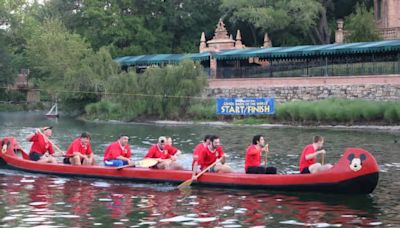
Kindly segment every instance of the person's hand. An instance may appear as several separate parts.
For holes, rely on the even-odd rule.
[[[326,154],[326,152],[323,148],[323,150],[321,150],[320,149],[319,154]]]
[[[269,151],[269,144],[266,144],[263,149],[265,153],[268,153]]]
[[[178,160],[177,159],[175,155],[173,155],[172,157],[171,155],[171,160],[174,161]]]
[[[134,166],[134,161],[130,160],[128,160],[128,165]]]
[[[196,181],[197,180],[197,176],[196,175],[192,175],[192,181]]]
[[[35,134],[37,134],[41,133],[41,129],[40,128],[36,128],[35,130]]]

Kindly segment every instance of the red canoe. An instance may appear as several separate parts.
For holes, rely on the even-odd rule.
[[[199,178],[193,185],[218,187],[283,191],[334,193],[347,194],[369,194],[374,190],[378,182],[379,174],[379,169],[375,159],[368,151],[358,148],[347,148],[344,154],[334,166],[332,169],[316,174],[288,174],[262,175],[238,173],[226,174],[206,173]],[[118,169],[114,167],[94,166],[76,166],[60,164],[45,164],[29,161],[25,152],[21,149],[14,137],[7,137],[0,140],[2,148],[0,155],[0,166],[4,168],[20,170],[30,172],[75,177],[103,178],[108,179],[124,180],[140,182],[153,182],[179,184],[191,178],[191,171],[163,170],[159,170],[147,168],[130,168]]]

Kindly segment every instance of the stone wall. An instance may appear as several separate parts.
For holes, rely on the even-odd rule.
[[[360,77],[325,78],[327,77],[306,78],[254,79],[237,80],[225,81],[222,86],[221,81],[217,82],[214,80],[209,80],[209,88],[205,91],[205,95],[211,97],[274,97],[278,103],[295,100],[316,100],[335,97],[352,99],[359,98],[373,100],[385,100],[400,101],[400,76],[370,76],[366,78]],[[272,80],[280,80],[275,82]]]

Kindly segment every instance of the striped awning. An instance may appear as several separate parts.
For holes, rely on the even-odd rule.
[[[120,57],[113,59],[121,65],[125,66],[138,65],[142,65],[165,64],[175,64],[180,62],[184,60],[188,60],[199,61],[207,60],[211,57],[209,52],[205,52],[203,53],[181,54],[158,54],[150,55],[128,56]]]
[[[243,49],[222,51],[214,54],[214,57],[219,60],[246,59],[252,57],[256,57],[268,59],[297,58],[308,57],[315,57],[333,55],[356,54],[369,54],[393,51],[400,51],[400,40],[384,40],[386,41],[368,42],[349,43],[343,44],[310,45],[306,45],[287,47],[256,48],[251,48]]]

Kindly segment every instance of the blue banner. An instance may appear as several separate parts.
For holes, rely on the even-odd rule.
[[[216,113],[220,115],[257,115],[274,114],[275,110],[274,105],[274,98],[217,98],[217,106]]]

